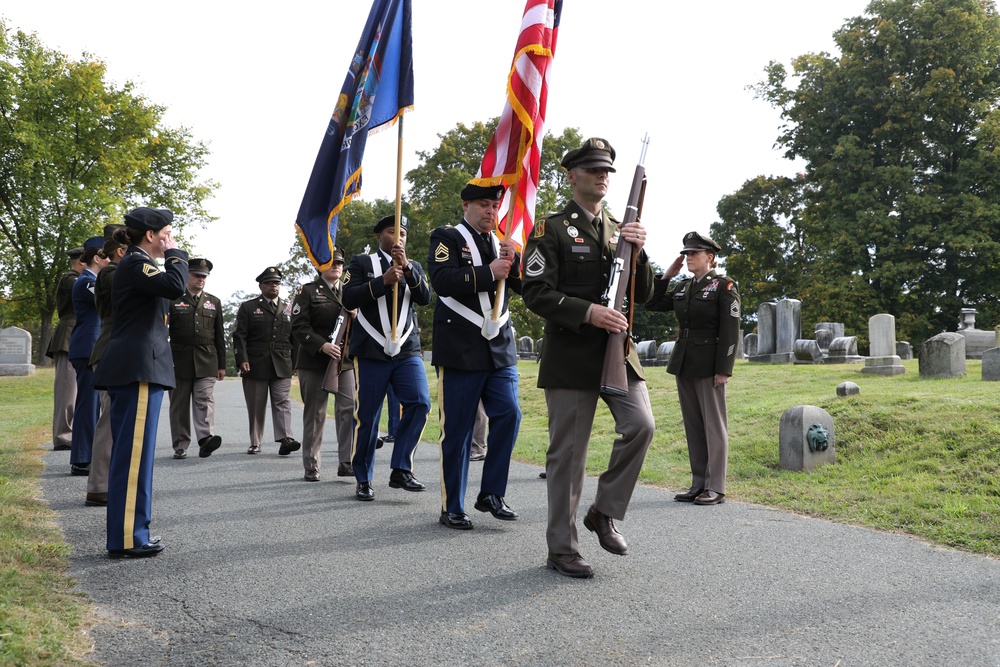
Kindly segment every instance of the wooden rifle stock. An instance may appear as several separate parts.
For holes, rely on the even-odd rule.
[[[341,351],[341,359],[330,359],[324,377],[321,388],[328,393],[334,394],[339,390],[339,375],[341,371],[342,361],[345,353],[343,344],[351,324],[351,319],[349,314],[343,312],[338,317],[334,329],[329,338],[329,342],[340,347]]]
[[[627,361],[630,331],[609,333],[605,353],[600,386],[600,392],[616,396],[626,396],[628,392]],[[620,312],[624,311],[627,288],[635,278],[635,247],[623,235],[619,235],[619,239],[608,286],[603,298],[606,305]],[[646,182],[644,166],[640,163],[636,168],[625,214],[622,225],[637,221],[640,217]],[[634,307],[634,303],[628,303],[630,314]]]

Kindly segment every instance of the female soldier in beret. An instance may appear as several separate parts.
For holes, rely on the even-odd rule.
[[[715,241],[696,232],[684,235],[682,253],[655,284],[653,294],[646,307],[656,311],[674,310],[681,330],[666,371],[675,375],[687,440],[692,476],[692,487],[686,492],[675,495],[675,500],[700,505],[713,505],[722,503],[725,495],[728,445],[726,386],[733,370],[739,333],[740,301],[734,280],[715,272],[716,254],[721,248]],[[682,280],[671,289],[669,280],[678,274],[685,260],[693,278]]]

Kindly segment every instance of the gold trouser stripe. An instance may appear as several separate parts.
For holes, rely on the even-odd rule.
[[[354,422],[354,431],[352,439],[351,460],[353,461],[357,450],[358,436],[358,432],[360,424],[358,417],[360,375],[358,365],[358,358],[354,357],[352,361],[354,368],[355,375],[354,406],[353,416]],[[376,430],[379,425],[375,425]]]
[[[148,383],[140,381],[138,389],[135,421],[133,427],[133,437],[130,463],[129,467],[123,529],[124,533],[124,549],[134,548],[134,527],[138,481],[142,455],[148,407]]]
[[[447,511],[447,491],[443,466],[443,442],[445,434],[445,413],[443,407],[444,403],[443,376],[445,372],[445,367],[437,367],[438,393],[439,423],[440,428],[439,447],[440,452],[439,461],[441,480],[442,510]]]

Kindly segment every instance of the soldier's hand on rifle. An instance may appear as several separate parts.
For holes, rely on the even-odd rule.
[[[612,333],[618,333],[627,331],[628,321],[625,315],[615,309],[598,304],[594,304],[590,309],[589,322],[593,326],[604,329]]]
[[[634,245],[637,251],[642,249],[644,245],[646,237],[646,231],[641,222],[635,222],[627,223],[622,226],[621,233],[624,239]]]
[[[341,350],[339,346],[329,342],[325,342],[320,351],[333,359],[338,360],[341,358]]]
[[[678,275],[685,261],[685,255],[679,255],[677,259],[673,262],[660,279],[668,280]]]

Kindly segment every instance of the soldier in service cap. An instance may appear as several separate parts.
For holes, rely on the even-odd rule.
[[[221,446],[222,437],[214,433],[214,389],[216,382],[224,379],[226,370],[226,347],[222,306],[219,298],[204,291],[206,280],[213,268],[212,262],[204,258],[194,258],[190,261],[186,292],[171,304],[169,326],[177,386],[171,391],[169,411],[172,444],[175,459],[185,459],[191,440],[192,414],[193,409],[194,431],[199,447],[199,457],[206,458]]]
[[[335,416],[338,445],[338,464],[336,475],[340,477],[352,477],[354,473],[351,463],[355,382],[353,365],[347,362],[345,346],[330,340],[340,317],[344,317],[343,326],[349,326],[353,314],[343,306],[344,251],[339,247],[335,247],[331,264],[318,272],[316,280],[303,286],[296,298],[292,310],[292,331],[298,346],[295,365],[298,370],[300,392],[303,404],[303,433],[302,456],[305,482],[317,482],[320,478],[322,440],[327,414],[329,393],[323,389],[323,380],[331,363],[339,363],[338,385],[335,397]],[[278,454],[286,454],[292,451],[283,447]]]
[[[688,491],[675,495],[675,500],[700,505],[714,505],[723,502],[725,496],[728,449],[726,386],[733,371],[739,335],[740,300],[734,280],[716,271],[716,258],[722,247],[708,236],[693,231],[684,235],[681,253],[660,279],[655,281],[654,292],[646,308],[657,311],[675,311],[680,329],[666,372],[675,375],[688,446],[693,483]],[[692,276],[671,286],[670,279],[677,275],[685,261]]]
[[[240,372],[248,415],[250,443],[247,454],[260,454],[268,396],[271,401],[271,417],[274,439],[281,449],[296,450],[301,444],[293,438],[291,423],[290,388],[293,369],[291,331],[292,303],[280,297],[281,270],[275,266],[269,266],[256,277],[261,294],[242,303],[239,307],[233,332],[233,346],[236,364]]]
[[[546,320],[537,386],[544,388],[548,410],[550,441],[546,461],[548,504],[548,567],[565,576],[590,578],[594,571],[579,553],[576,517],[586,472],[586,459],[591,427],[599,398],[608,404],[615,419],[617,434],[607,471],[600,476],[595,500],[586,514],[584,525],[597,535],[601,547],[614,554],[626,554],[628,545],[614,522],[624,517],[655,428],[641,366],[632,340],[628,340],[628,395],[621,397],[600,392],[602,369],[609,332],[626,332],[629,321],[624,314],[603,304],[602,296],[607,287],[619,237],[623,237],[633,244],[636,254],[634,297],[637,303],[647,300],[652,288],[652,270],[644,249],[645,229],[639,221],[622,225],[603,208],[616,152],[606,139],[590,138],[581,146],[568,152],[562,160],[572,191],[572,199],[559,212],[537,222],[526,246],[522,295],[527,307]]]
[[[66,253],[69,260],[69,269],[60,276],[56,292],[56,299],[58,322],[47,347],[46,356],[53,358],[54,374],[53,414],[52,431],[53,450],[70,450],[76,398],[76,373],[68,357],[70,339],[76,320],[72,297],[73,286],[85,267],[80,261],[85,251],[81,246],[68,249]]]

